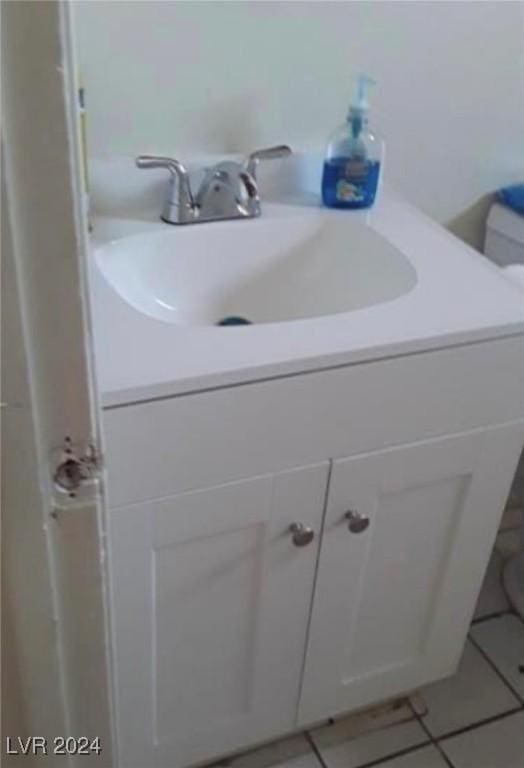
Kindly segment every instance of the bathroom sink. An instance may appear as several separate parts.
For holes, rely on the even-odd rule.
[[[416,272],[406,257],[383,237],[356,218],[319,210],[302,215],[265,215],[255,220],[213,223],[187,227],[166,225],[156,230],[115,240],[96,249],[95,256],[98,267],[109,284],[131,307],[147,316],[180,326],[203,326],[242,323],[265,324],[339,314],[393,300],[411,290],[416,284]]]

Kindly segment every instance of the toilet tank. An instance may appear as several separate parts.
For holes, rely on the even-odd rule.
[[[510,264],[524,264],[524,217],[501,204],[496,203],[491,206],[486,225],[486,232],[484,248],[485,255],[500,266],[506,266]]]

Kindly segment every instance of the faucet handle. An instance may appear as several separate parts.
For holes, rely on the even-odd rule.
[[[165,168],[170,172],[173,178],[173,193],[170,203],[192,209],[194,208],[194,202],[191,190],[188,172],[183,164],[174,158],[160,156],[140,155],[135,160],[136,166],[141,169],[146,169]],[[178,186],[178,191],[175,190]]]
[[[293,153],[290,147],[286,145],[277,145],[272,147],[257,150],[249,154],[244,162],[244,166],[249,174],[255,179],[256,169],[259,161],[287,157]]]
[[[187,172],[184,166],[177,159],[161,156],[139,155],[135,161],[137,167],[141,169],[145,169],[164,168],[170,171],[174,175],[187,175]]]

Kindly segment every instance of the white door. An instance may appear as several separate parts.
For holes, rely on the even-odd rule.
[[[300,706],[299,719],[300,725],[412,690],[432,679],[452,673],[458,660],[498,523],[494,510],[501,510],[524,437],[522,425],[471,433],[387,450],[334,462],[331,478]],[[349,510],[353,521],[345,516]]]
[[[9,613],[9,638],[16,638],[9,648],[9,669],[16,686],[19,705],[11,717],[19,734],[47,736],[51,745],[54,736],[99,736],[106,766],[111,763],[104,612],[99,538],[100,500],[96,493],[58,500],[52,487],[56,456],[68,436],[74,445],[100,444],[84,275],[87,243],[80,164],[76,85],[69,19],[69,3],[6,3],[2,9],[2,249],[7,258],[1,287],[8,299],[3,307],[2,330],[8,342],[3,348],[3,416],[6,426],[3,438],[3,539],[2,586]]]
[[[117,723],[121,767],[185,766],[294,729],[328,472],[328,462],[311,467],[263,476],[110,511],[111,592],[114,617]],[[301,522],[307,529],[294,540],[289,525]]]

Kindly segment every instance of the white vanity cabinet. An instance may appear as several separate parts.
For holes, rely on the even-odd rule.
[[[104,412],[109,499],[108,536],[116,729],[120,768],[182,768],[260,743],[344,712],[400,695],[453,672],[457,664],[524,437],[523,342],[511,339],[221,389],[111,409]],[[316,534],[296,547],[289,527],[297,522]]]
[[[426,682],[451,673],[458,660],[498,521],[495,511],[502,508],[510,477],[503,467],[513,467],[516,448],[523,432],[502,428],[464,434],[333,462],[313,606],[298,722],[304,725],[417,688]]]
[[[324,464],[258,477],[123,508],[111,513],[110,525],[112,590],[116,656],[117,723],[122,766],[184,766],[294,729],[329,465]],[[293,534],[289,528],[296,522],[304,528]]]

